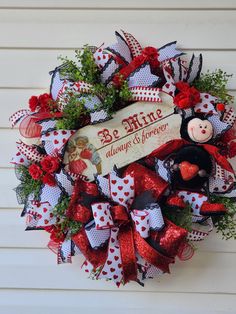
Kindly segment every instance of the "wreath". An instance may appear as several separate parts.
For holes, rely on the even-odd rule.
[[[236,118],[232,105],[233,97],[228,94],[226,86],[230,76],[220,69],[202,74],[202,55],[192,56],[189,62],[183,57],[184,53],[177,49],[175,40],[160,48],[142,46],[132,35],[123,31],[122,35],[116,32],[116,43],[107,47],[103,44],[100,48],[88,46],[76,51],[74,60],[60,56],[61,65],[51,72],[50,92],[29,98],[29,108],[17,111],[10,118],[13,127],[19,122],[19,131],[22,139],[17,143],[17,151],[12,160],[19,183],[15,190],[18,202],[24,205],[22,216],[26,216],[26,230],[46,230],[50,235],[48,246],[57,256],[58,263],[70,263],[73,255],[82,254],[85,259],[82,267],[92,278],[113,280],[117,286],[134,280],[143,286],[144,280],[170,272],[170,264],[174,263],[177,256],[181,261],[191,258],[194,250],[193,242],[204,240],[214,228],[226,239],[236,238],[235,171],[228,160],[236,156],[236,135],[234,125]]]

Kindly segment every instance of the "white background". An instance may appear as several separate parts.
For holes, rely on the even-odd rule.
[[[236,0],[201,0],[197,1],[181,0],[177,1],[171,0],[162,1],[158,0],[114,0],[80,0],[42,0],[34,1],[0,0],[0,99],[1,103],[0,124],[0,270],[0,314],[93,313],[180,313],[184,314],[199,313],[236,313],[236,241],[222,241],[216,234],[212,234],[204,243],[200,243],[194,257],[190,261],[178,262],[171,267],[172,275],[166,275],[160,280],[149,281],[144,288],[132,283],[123,288],[118,289],[111,283],[89,280],[80,269],[81,260],[75,257],[72,265],[56,265],[56,256],[46,248],[48,235],[40,231],[24,232],[24,219],[20,219],[20,210],[12,188],[17,185],[13,168],[8,162],[14,151],[15,141],[18,135],[16,130],[9,129],[8,116],[18,109],[26,107],[28,98],[32,95],[38,95],[48,88],[50,80],[48,72],[58,64],[57,56],[61,54],[71,56],[74,49],[84,44],[99,45],[103,42],[114,43],[114,31],[122,28],[136,36],[143,45],[151,45],[159,47],[173,40],[178,40],[179,46],[189,53],[193,51],[204,54],[204,69],[220,68],[235,74],[229,85],[230,92],[236,95]]]

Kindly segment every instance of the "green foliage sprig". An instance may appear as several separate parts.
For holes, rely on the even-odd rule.
[[[22,196],[26,199],[28,198],[30,194],[33,194],[35,199],[38,199],[39,197],[40,192],[42,184],[43,183],[39,180],[34,180],[29,173],[28,168],[28,167],[21,165],[20,164],[17,168],[17,171],[21,181],[21,190]]]
[[[231,238],[236,239],[236,204],[235,199],[230,198],[226,197],[223,197],[215,195],[211,195],[210,200],[212,201],[210,202],[220,203],[224,204],[227,209],[227,212],[223,215],[215,217],[213,217],[213,222],[217,233],[221,233],[223,239],[227,240]]]
[[[75,59],[77,60],[72,60],[67,57],[59,56],[58,60],[62,61],[62,65],[63,65],[60,70],[60,74],[64,77],[68,78],[70,80],[74,81],[78,81],[80,80],[92,84],[96,83],[100,81],[100,72],[94,60],[93,53],[91,49],[86,45],[80,50],[76,50],[75,53]]]
[[[233,102],[233,96],[229,95],[227,89],[227,84],[232,75],[230,75],[220,69],[218,69],[213,72],[207,71],[207,73],[201,74],[200,78],[194,81],[193,84],[200,92],[205,92],[210,94],[213,96],[217,97],[219,101],[224,103],[229,104]]]
[[[59,237],[63,234],[61,233],[66,234],[69,230],[71,235],[78,233],[82,226],[82,223],[69,218],[69,217],[66,216],[66,212],[68,208],[70,200],[70,197],[65,195],[64,195],[61,200],[55,207],[53,213],[57,219],[57,221],[55,224],[58,229],[59,230],[60,230],[58,235]]]
[[[75,55],[76,61],[68,59],[67,57],[62,57],[58,58],[62,61],[62,66],[60,70],[60,74],[68,79],[72,81],[78,81],[80,80],[91,84],[92,86],[90,93],[90,95],[94,96],[98,96],[101,100],[102,104],[99,109],[103,109],[110,115],[123,106],[124,103],[130,100],[132,95],[128,87],[127,81],[124,80],[119,88],[115,87],[114,85],[108,86],[101,82],[100,70],[95,62],[94,58],[93,53],[89,47],[85,46],[82,50],[76,50]]]
[[[57,120],[56,125],[58,130],[59,129],[70,130],[77,129],[80,127],[81,119],[81,117],[85,115],[86,113],[86,109],[84,106],[84,101],[83,99],[79,99],[78,96],[74,95],[68,95],[67,100],[68,98],[67,103],[63,110],[63,115],[62,119]]]
[[[186,204],[185,208],[177,210],[167,206],[163,208],[163,215],[168,219],[178,226],[183,228],[187,230],[187,231],[191,231],[192,229],[192,217],[191,206],[187,204]]]

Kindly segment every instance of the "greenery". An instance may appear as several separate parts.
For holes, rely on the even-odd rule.
[[[205,92],[210,94],[213,96],[217,97],[219,101],[228,104],[233,102],[233,96],[229,95],[227,91],[227,87],[228,80],[233,76],[228,74],[220,69],[218,69],[213,72],[208,71],[204,74],[202,73],[199,79],[195,80],[192,84],[201,92]]]
[[[235,199],[213,195],[210,197],[211,202],[220,203],[224,204],[227,209],[227,211],[224,215],[213,217],[213,222],[217,232],[222,234],[222,238],[227,240],[231,238],[236,239],[236,215],[235,217],[236,211],[236,204]]]
[[[78,96],[74,95],[68,95],[67,99],[69,100],[63,110],[63,117],[56,122],[57,128],[58,129],[62,129],[66,130],[77,129],[80,127],[81,119],[86,113],[86,109],[84,106],[84,100],[79,99]]]
[[[164,216],[178,226],[179,226],[187,230],[187,231],[191,231],[192,229],[192,217],[191,206],[187,204],[186,204],[185,208],[177,210],[170,206],[165,206],[163,210],[163,212]]]
[[[41,189],[42,182],[38,180],[34,180],[29,173],[28,168],[28,167],[21,165],[20,164],[17,168],[18,176],[20,177],[21,183],[21,193],[24,195],[22,195],[26,200],[30,194],[34,194],[34,198],[37,199],[39,198],[40,189]]]
[[[121,86],[117,87],[113,85],[107,87],[101,80],[100,71],[97,65],[94,60],[93,53],[89,47],[85,46],[82,50],[76,50],[75,55],[76,61],[71,60],[66,57],[59,57],[60,61],[62,61],[62,66],[60,70],[60,74],[64,77],[72,81],[83,81],[92,85],[91,89],[89,93],[92,96],[98,96],[101,100],[102,104],[98,109],[103,109],[110,115],[123,106],[124,103],[130,100],[132,95],[128,87],[127,81],[123,80]],[[62,129],[65,122],[65,119],[62,123],[58,122],[59,128]],[[78,94],[73,96],[78,98]],[[71,124],[71,121],[67,123]],[[69,115],[68,111],[66,114]]]
[[[66,212],[68,208],[70,200],[70,197],[65,195],[64,195],[61,200],[56,206],[54,209],[54,214],[57,219],[57,221],[55,224],[55,225],[60,231],[58,235],[59,237],[63,234],[68,232],[69,230],[71,235],[78,233],[82,226],[82,223],[69,218],[68,216],[67,218]]]
[[[86,45],[82,50],[77,50],[75,51],[75,55],[76,61],[74,61],[67,58],[69,57],[64,57],[60,56],[59,59],[62,63],[63,65],[60,71],[61,75],[73,81],[80,81],[78,80],[84,81],[88,83],[93,84],[99,81],[100,79],[100,73],[99,69],[94,61],[93,53],[92,52],[90,48]]]

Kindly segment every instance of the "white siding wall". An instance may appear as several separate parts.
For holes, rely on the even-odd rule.
[[[24,232],[24,221],[19,216],[21,212],[12,189],[17,184],[13,169],[9,163],[18,132],[9,128],[8,117],[12,112],[25,106],[30,95],[42,93],[49,85],[49,77],[47,73],[57,65],[57,55],[62,54],[72,55],[74,49],[86,43],[98,45],[105,41],[109,43],[114,41],[114,31],[121,28],[134,34],[143,44],[159,46],[176,39],[181,47],[189,53],[193,51],[204,53],[205,69],[221,68],[235,74],[229,85],[232,94],[236,94],[236,1],[232,0],[181,0],[177,1],[173,0],[126,0],[80,0],[37,0],[0,0],[0,99],[1,103],[0,126],[0,260],[0,314],[93,313],[186,313],[236,313],[236,241],[223,241],[216,234],[212,234],[206,242],[199,244],[199,248],[192,260],[176,264],[171,267],[173,275],[165,275],[160,281],[150,280],[143,289],[134,283],[118,290],[110,283],[88,280],[79,267],[81,260],[75,257],[72,265],[56,265],[56,258],[46,247],[48,236],[42,232]]]

